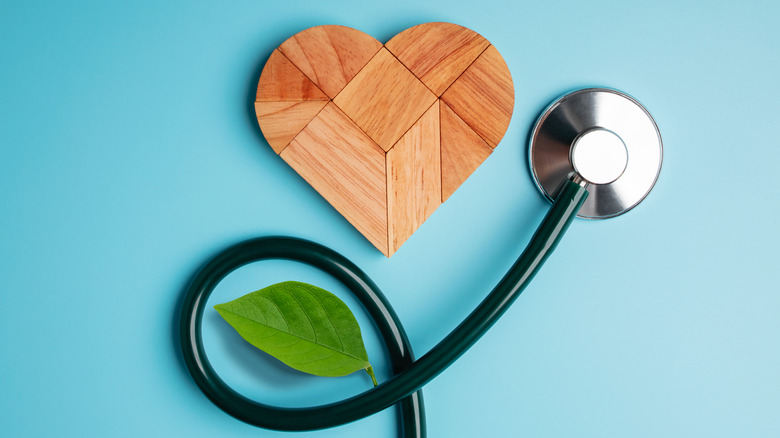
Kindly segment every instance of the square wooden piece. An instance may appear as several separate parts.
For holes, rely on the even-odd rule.
[[[433,103],[438,98],[424,85],[384,47],[354,78],[332,101],[340,108],[384,150],[388,151],[395,143]]]

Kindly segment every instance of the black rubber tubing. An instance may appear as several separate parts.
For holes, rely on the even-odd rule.
[[[423,401],[420,389],[458,359],[497,321],[522,292],[557,245],[587,197],[588,191],[578,184],[567,180],[563,185],[552,206],[524,251],[500,282],[469,316],[438,344],[416,361],[406,334],[392,307],[379,289],[365,273],[343,256],[319,244],[291,237],[265,237],[248,240],[230,247],[216,255],[201,268],[186,289],[180,317],[180,341],[185,363],[196,383],[210,400],[224,411],[240,420],[263,428],[287,431],[315,430],[346,424],[399,404],[399,436],[405,438],[422,438],[426,436]],[[286,259],[306,263],[327,272],[343,283],[365,308],[381,335],[391,359],[393,377],[376,387],[353,397],[326,405],[303,408],[284,408],[265,405],[244,397],[226,385],[210,365],[202,342],[201,323],[208,298],[219,282],[227,275],[245,264],[265,259]]]

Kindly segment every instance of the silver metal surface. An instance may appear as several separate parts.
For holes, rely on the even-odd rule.
[[[529,150],[529,161],[534,181],[545,196],[551,201],[565,179],[582,179],[588,182],[589,195],[578,214],[579,218],[602,219],[617,216],[633,208],[646,197],[656,182],[661,168],[663,151],[661,136],[651,115],[640,103],[628,95],[615,90],[600,88],[592,88],[575,91],[559,98],[542,113],[532,132]],[[618,137],[624,145],[628,157],[622,172],[615,171],[623,157],[603,157],[615,163],[606,170],[583,171],[587,175],[578,175],[572,160],[572,150],[578,139],[591,132],[607,131]],[[586,160],[576,163],[582,168]]]

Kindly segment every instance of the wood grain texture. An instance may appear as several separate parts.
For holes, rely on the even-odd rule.
[[[389,150],[395,143],[433,103],[437,98],[420,81],[389,52],[383,48],[377,54],[332,101],[341,109],[385,151]]]
[[[379,250],[388,256],[387,191],[385,168],[385,153],[359,128],[331,102],[298,134],[279,155],[372,243]]]
[[[494,150],[450,108],[445,103],[440,103],[441,129],[441,144],[442,202],[446,201],[454,192],[482,163]]]
[[[439,145],[440,134],[439,121],[439,103],[437,100],[386,154],[387,170],[389,255],[393,254],[441,204],[441,157]]]
[[[435,22],[421,24],[401,32],[386,43],[386,48],[395,56],[438,97],[459,77],[490,44],[484,37],[469,29],[452,23]]]
[[[341,26],[320,26],[302,31],[285,41],[270,57],[260,78],[255,106],[258,122],[270,146],[361,233],[386,256],[391,256],[472,173],[490,154],[507,129],[514,101],[513,84],[505,63],[493,46],[477,33],[451,23],[426,23],[404,31],[389,41],[385,48],[373,38],[359,31]]]
[[[372,37],[355,29],[343,26],[327,25],[310,28],[298,33],[283,43],[279,48],[282,53],[322,90],[332,99],[336,96],[351,79],[355,76],[382,47],[381,43]]]
[[[330,99],[310,80],[277,49],[273,51],[265,65],[259,80],[256,97],[256,101],[289,101],[312,100],[326,100]]]
[[[255,110],[262,132],[269,144],[278,155],[290,142],[317,114],[329,101],[316,100],[313,101],[255,102]]]
[[[514,89],[510,72],[499,52],[491,45],[475,61],[450,87],[440,98],[453,110],[493,148],[497,146],[506,131],[510,122],[514,104]]]

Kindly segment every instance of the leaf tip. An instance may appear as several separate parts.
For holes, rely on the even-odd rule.
[[[224,317],[225,306],[226,303],[220,303],[222,304],[217,304],[212,307],[220,314],[220,315]]]

